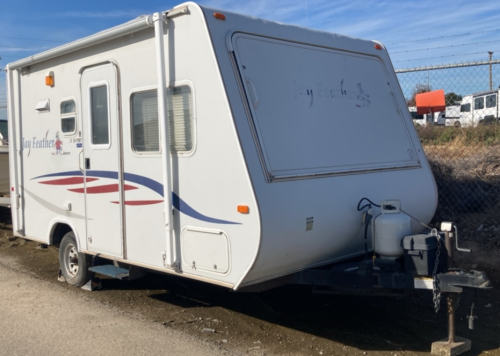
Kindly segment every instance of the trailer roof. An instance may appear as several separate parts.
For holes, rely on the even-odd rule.
[[[471,94],[469,94],[473,97],[481,96],[491,94],[498,93],[499,89],[494,89],[496,90],[491,90],[479,92]]]
[[[18,69],[42,62],[83,49],[145,29],[153,27],[152,14],[147,15],[142,15],[132,20],[125,23],[99,32],[83,38],[16,61],[7,64],[6,70],[13,70]],[[222,11],[215,9],[210,8],[191,2],[186,2],[164,12],[167,17],[172,17],[182,14],[187,13],[188,6],[196,6],[206,11]],[[288,28],[295,28],[302,31],[310,31],[332,35],[331,32],[324,31],[307,28],[294,25],[280,23],[273,21],[263,20],[263,22],[284,25]],[[333,34],[339,38],[352,39],[380,44],[379,42],[355,38],[343,35]],[[223,10],[225,14],[231,14],[256,20],[262,20],[245,15]]]

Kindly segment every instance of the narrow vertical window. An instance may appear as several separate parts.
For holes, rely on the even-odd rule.
[[[109,144],[109,130],[108,107],[108,94],[106,85],[99,86],[90,88],[91,119],[92,144],[96,145],[105,144]]]
[[[171,150],[175,152],[187,152],[192,150],[193,146],[192,138],[193,136],[193,119],[192,100],[191,89],[187,86],[178,86],[180,87],[169,88],[167,92],[167,105],[169,124],[169,137]]]
[[[61,126],[61,131],[66,134],[73,134],[76,130],[76,106],[74,100],[62,101],[60,106]]]
[[[157,91],[147,91],[149,92],[136,93],[132,95],[132,144],[134,151],[141,152],[159,152],[159,131],[158,114]]]
[[[476,110],[480,109],[484,109],[484,97],[474,98],[474,109]]]
[[[496,103],[497,95],[495,94],[487,96],[486,97],[486,108],[494,108],[496,107]]]

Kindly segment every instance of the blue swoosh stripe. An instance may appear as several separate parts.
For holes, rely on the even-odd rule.
[[[83,174],[82,172],[78,170],[79,171],[72,171],[62,172],[44,175],[39,176],[32,178],[32,180],[42,178],[52,177],[65,176],[72,175],[79,176],[83,176]]]
[[[202,214],[198,212],[192,208],[179,197],[178,195],[173,192],[173,197],[172,195],[173,203],[174,207],[179,211],[187,215],[196,219],[212,223],[227,224],[233,224],[238,225],[242,223],[227,221],[209,217]]]
[[[160,183],[152,179],[142,176],[130,173],[124,173],[124,176],[125,180],[134,183],[145,186],[146,187],[154,191],[163,197],[164,195],[163,185]]]
[[[172,204],[176,209],[186,215],[199,220],[212,223],[227,224],[240,224],[242,223],[228,221],[209,217],[200,213],[194,209],[184,201],[174,192],[172,192]],[[130,173],[124,173],[124,180],[147,187],[163,197],[164,195],[163,185],[155,180],[142,176]],[[87,171],[86,176],[93,177],[118,179],[118,173],[113,171],[92,171]],[[32,179],[73,175],[76,176],[83,176],[82,171],[67,171],[39,176]]]

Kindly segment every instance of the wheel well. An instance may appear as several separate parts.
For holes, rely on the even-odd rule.
[[[62,239],[66,233],[72,231],[72,229],[69,225],[62,223],[57,223],[53,228],[53,230],[51,238],[51,244],[57,247],[59,247],[60,244]]]

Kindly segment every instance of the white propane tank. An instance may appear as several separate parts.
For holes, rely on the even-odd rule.
[[[406,236],[411,235],[411,220],[409,216],[401,212],[401,202],[398,200],[391,200],[381,202],[381,214],[376,217],[374,221],[374,249],[377,254],[386,259],[394,259],[403,255],[404,251],[401,241]]]

